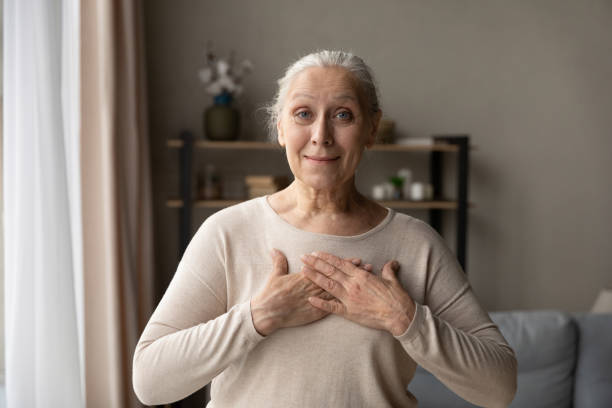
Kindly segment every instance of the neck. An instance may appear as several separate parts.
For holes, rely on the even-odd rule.
[[[331,215],[347,215],[362,209],[366,200],[357,190],[354,184],[354,177],[346,183],[334,189],[317,189],[310,187],[296,178],[287,189],[294,198],[293,206],[298,213],[304,216]]]

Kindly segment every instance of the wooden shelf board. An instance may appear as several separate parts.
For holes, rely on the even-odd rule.
[[[249,149],[272,150],[283,150],[280,146],[269,142],[255,141],[226,141],[228,142],[219,141],[195,140],[195,147],[205,149]],[[437,143],[433,144],[413,145],[391,144],[375,144],[369,151],[395,151],[399,152],[414,151],[435,151],[458,152],[458,146],[447,143]],[[167,139],[167,147],[174,148],[181,148],[185,142],[179,139]]]
[[[196,140],[194,144],[196,148],[209,149],[252,149],[275,150],[281,150],[280,146],[268,142],[256,141],[218,141]],[[167,139],[167,147],[176,148],[181,148],[184,144],[183,140],[177,139]]]
[[[458,152],[459,150],[458,146],[447,143],[434,143],[436,144],[425,145],[427,144],[419,145],[413,145],[391,144],[377,144],[373,145],[370,151],[393,151],[397,152],[416,151],[437,151],[454,152]]]
[[[436,201],[407,201],[399,200],[397,201],[378,201],[378,203],[386,207],[400,209],[430,209],[455,210],[459,207],[457,201],[444,201],[440,200]],[[222,208],[241,203],[246,200],[197,200],[192,204],[197,208]],[[166,203],[167,207],[172,208],[181,208],[183,205],[183,200],[177,199],[169,199]],[[473,208],[474,204],[469,204],[469,208]]]

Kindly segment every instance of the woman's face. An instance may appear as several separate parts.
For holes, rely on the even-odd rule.
[[[277,123],[279,144],[285,147],[289,165],[296,179],[315,189],[327,189],[332,190],[351,182],[365,147],[374,143],[376,126],[381,114],[371,115],[364,109],[365,102],[356,79],[346,69],[338,67],[312,67],[304,70],[295,77],[287,93],[284,106]]]

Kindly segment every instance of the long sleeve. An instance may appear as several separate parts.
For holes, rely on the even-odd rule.
[[[137,395],[145,404],[163,404],[185,397],[212,380],[210,408],[234,406],[263,407],[322,406],[345,407],[416,407],[418,395],[411,394],[408,388],[417,363],[430,371],[466,400],[489,407],[505,406],[513,396],[516,378],[516,362],[512,351],[475,298],[455,257],[430,227],[418,220],[391,210],[383,223],[363,234],[348,237],[320,234],[298,229],[279,217],[263,197],[221,210],[206,219],[191,241],[166,292],[143,332],[134,356],[133,383]],[[302,264],[299,255],[322,249],[344,258],[358,256],[380,267],[390,259],[397,259],[402,266],[397,277],[418,303],[415,317],[406,332],[395,338],[386,332],[365,327],[332,314],[307,325],[282,329],[264,338],[254,328],[250,312],[250,298],[261,290],[273,266],[268,254],[270,248],[277,248],[287,256],[289,273],[298,273]]]
[[[237,304],[226,311],[226,304],[223,237],[214,229],[214,220],[212,216],[200,228],[190,243],[165,294],[150,319],[137,345],[133,361],[133,383],[136,394],[143,403],[151,405],[168,403],[186,397],[208,383],[229,365],[254,348],[263,338],[255,329],[252,322],[249,301]]]
[[[417,304],[413,321],[406,332],[396,337],[413,360],[435,376],[457,395],[474,404],[487,407],[507,407],[516,393],[517,362],[513,351],[477,300],[460,266],[443,242],[438,241],[440,250],[436,255],[437,259],[428,277],[424,304]]]

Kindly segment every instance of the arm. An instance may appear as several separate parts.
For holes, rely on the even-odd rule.
[[[397,338],[412,359],[435,376],[461,397],[470,402],[487,407],[507,406],[513,398],[516,390],[516,360],[513,352],[487,314],[478,303],[455,257],[438,237],[433,236],[432,258],[434,266],[427,273],[427,282],[425,290],[425,306],[415,303],[401,285],[393,273],[392,262],[388,262],[383,269],[381,277],[365,274],[330,254],[321,253],[304,257],[305,271],[309,278],[336,297],[332,302],[312,298],[313,305],[342,316],[365,326],[388,331]]]
[[[431,265],[428,269],[425,290],[424,305],[417,304],[413,321],[404,333],[396,337],[410,356],[420,365],[435,376],[450,389],[466,400],[477,405],[491,407],[504,407],[510,404],[516,392],[517,370],[517,362],[514,353],[477,299],[463,271],[456,258],[444,241],[433,229],[427,228],[429,232],[429,239],[431,243]]]
[[[190,243],[167,290],[145,328],[137,345],[133,361],[133,382],[135,393],[142,402],[149,405],[169,403],[189,395],[208,383],[225,368],[254,348],[263,337],[254,329],[249,302],[237,305],[226,311],[226,306],[223,240],[206,221],[198,231]]]
[[[507,407],[514,397],[516,390],[517,363],[513,351],[507,344],[497,328],[483,312],[473,294],[470,287],[466,285],[445,311],[435,314],[429,306],[417,304],[413,321],[404,333],[396,337],[413,360],[435,376],[450,389],[464,399],[476,405],[490,407]]]

